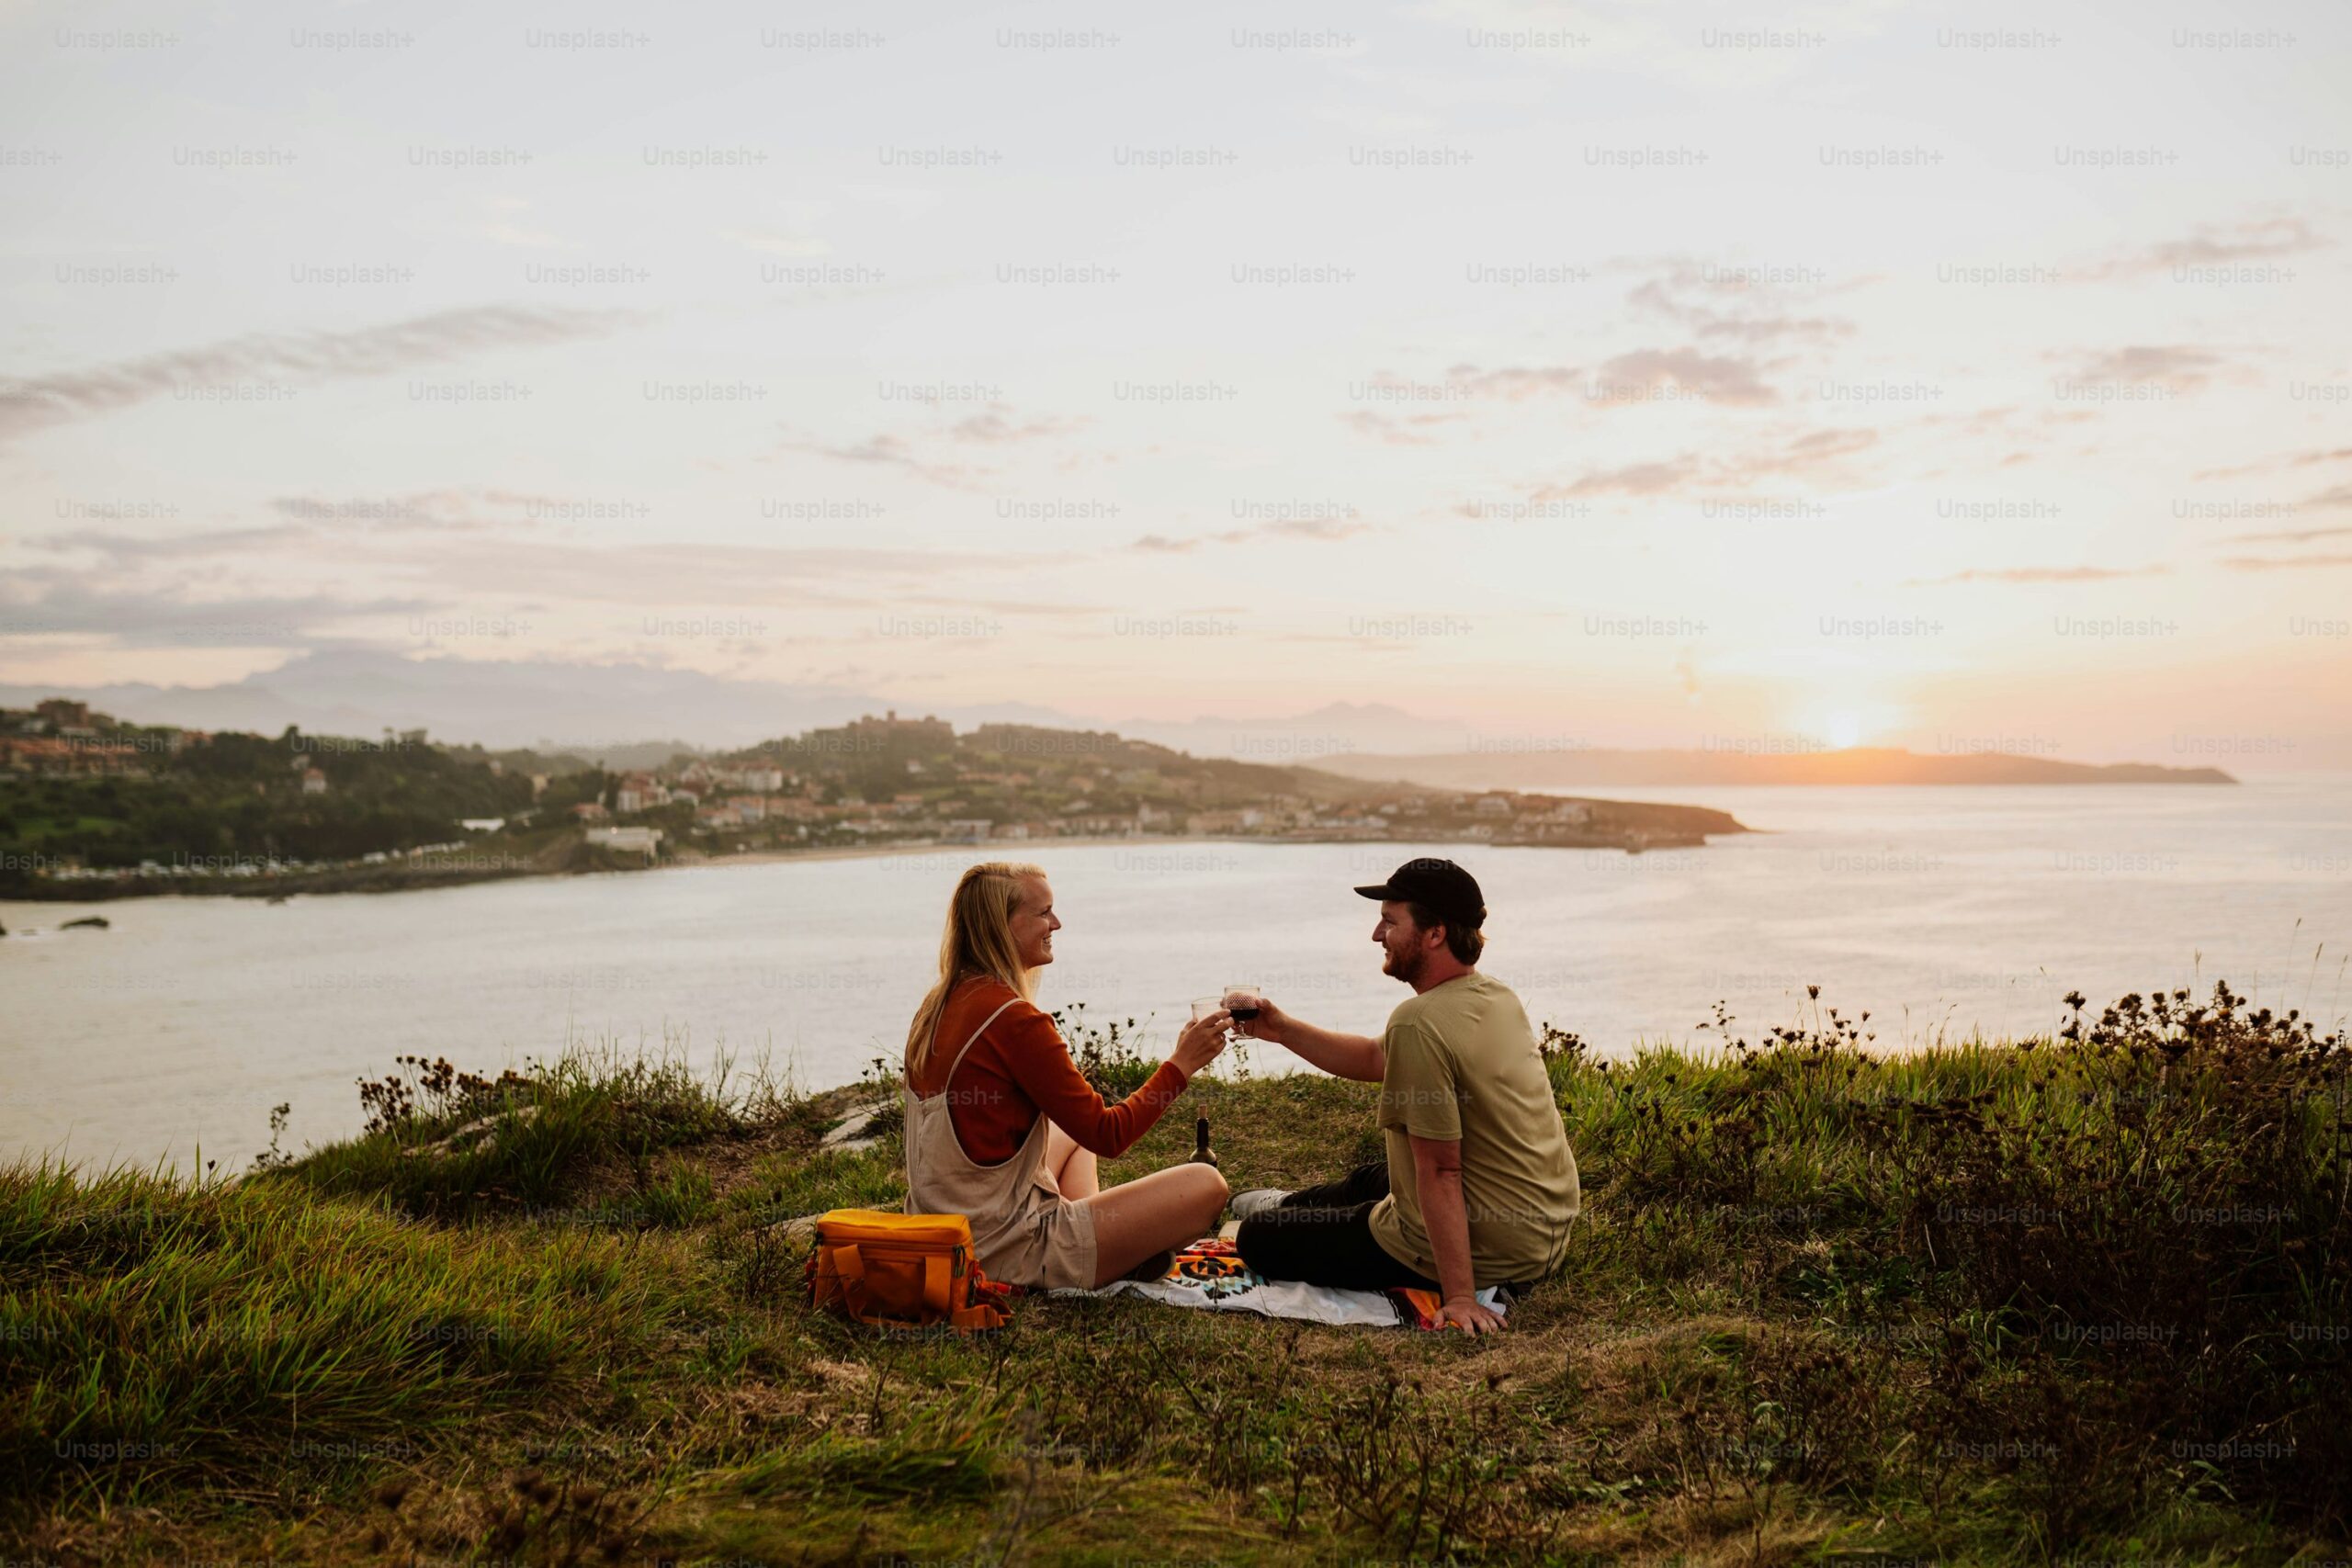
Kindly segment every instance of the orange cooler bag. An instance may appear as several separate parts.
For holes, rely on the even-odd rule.
[[[893,1327],[920,1327],[944,1325],[961,1332],[993,1329],[1009,1322],[1008,1288],[987,1280],[976,1259],[968,1218],[961,1214],[914,1214],[852,1209],[829,1211],[818,1220],[818,1247],[807,1269],[812,1304],[838,1309],[859,1323]]]

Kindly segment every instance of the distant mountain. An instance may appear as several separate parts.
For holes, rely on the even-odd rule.
[[[48,696],[74,698],[127,721],[277,735],[292,724],[310,733],[359,737],[421,728],[443,742],[570,754],[617,769],[650,767],[680,751],[731,750],[895,708],[907,717],[929,712],[965,729],[989,723],[1113,733],[1185,752],[1196,758],[1317,768],[1358,780],[1401,780],[1442,788],[1785,784],[2235,783],[2219,769],[2121,764],[2103,767],[2001,754],[1918,755],[1894,749],[1759,756],[1727,750],[1537,750],[1382,704],[1335,703],[1283,718],[1092,721],[1024,702],[934,707],[844,687],[740,680],[649,665],[407,658],[378,651],[337,650],[303,654],[281,668],[211,687],[124,684],[85,688],[0,686],[0,705],[23,706]]]
[[[1401,781],[1433,788],[1544,789],[1590,785],[2163,784],[2234,784],[2237,781],[2222,770],[2130,763],[2098,765],[1996,753],[1922,755],[1901,749],[1856,749],[1784,754],[1751,754],[1736,751],[1577,750],[1536,752],[1498,750],[1426,755],[1340,755],[1317,761],[1315,767],[1366,781]]]
[[[1359,751],[1435,751],[1466,744],[1472,737],[1461,725],[1425,720],[1384,705],[1335,704],[1288,718],[1102,722],[1021,702],[940,706],[842,687],[728,679],[658,666],[403,657],[378,651],[335,650],[301,655],[280,668],[213,687],[127,683],[90,687],[0,686],[0,705],[18,706],[62,695],[130,721],[276,735],[291,724],[315,733],[366,737],[390,729],[425,728],[436,739],[487,748],[562,751],[616,767],[647,766],[682,750],[728,750],[894,708],[907,715],[933,712],[965,729],[987,723],[1024,724],[1057,729],[1109,730],[1199,756],[1288,764]]]
[[[373,651],[326,651],[302,655],[278,669],[211,687],[126,684],[85,688],[0,686],[0,705],[20,706],[48,696],[70,696],[129,721],[275,735],[290,724],[319,734],[367,737],[392,729],[425,728],[436,739],[501,748],[521,746],[598,757],[662,736],[686,736],[701,747],[746,744],[763,737],[841,722],[888,706],[885,699],[842,688],[728,680],[694,671],[639,665],[405,658]],[[691,748],[684,740],[665,743],[662,755]]]
[[[365,738],[391,729],[425,728],[435,739],[496,750],[526,748],[544,753],[566,752],[615,768],[651,767],[677,751],[725,750],[888,710],[915,711],[906,701],[843,687],[729,679],[650,665],[408,658],[376,651],[341,650],[302,654],[280,668],[213,687],[128,683],[89,687],[0,685],[0,705],[22,706],[62,695],[130,722],[277,735],[291,724],[311,733]],[[938,709],[962,728],[992,722],[1037,724],[1058,728],[1093,728],[1052,709],[1019,702]]]

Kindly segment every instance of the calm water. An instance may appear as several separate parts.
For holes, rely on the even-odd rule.
[[[582,1039],[770,1060],[812,1089],[855,1078],[874,1055],[894,1055],[933,964],[946,894],[970,851],[292,900],[147,899],[86,907],[0,904],[0,1156],[44,1150],[91,1162],[215,1159],[238,1168],[267,1142],[267,1108],[291,1101],[290,1146],[349,1134],[361,1121],[353,1080],[417,1053],[492,1071]],[[1718,806],[1770,833],[1648,855],[1554,850],[1449,850],[1482,877],[1492,910],[1488,968],[1547,1018],[1614,1053],[1646,1040],[1686,1042],[1721,997],[1751,1031],[1796,1017],[1808,982],[1892,1043],[2046,1029],[2073,987],[2102,1002],[2123,991],[2224,977],[2264,1000],[2340,1019],[2348,1001],[2340,959],[2352,937],[2352,784],[2327,782],[2220,787],[1737,789],[1614,792]],[[1378,973],[1370,907],[1348,891],[1419,851],[1410,846],[1144,844],[1039,850],[1067,923],[1043,991],[1049,1008],[1084,1000],[1091,1017],[1137,1018],[1163,1049],[1190,998],[1248,980],[1313,1021],[1374,1030],[1404,991]],[[62,920],[95,911],[114,922],[106,933],[55,931]]]

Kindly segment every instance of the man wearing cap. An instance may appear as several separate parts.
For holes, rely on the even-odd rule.
[[[1395,1010],[1379,1039],[1311,1026],[1266,1000],[1256,1019],[1236,1028],[1280,1044],[1335,1076],[1382,1084],[1379,1120],[1387,1156],[1331,1183],[1290,1193],[1267,1189],[1235,1196],[1230,1208],[1242,1221],[1236,1245],[1246,1264],[1263,1276],[1342,1288],[1418,1287],[1441,1292],[1442,1324],[1478,1333],[1501,1329],[1502,1318],[1476,1300],[1476,1291],[1496,1284],[1533,1282],[1559,1266],[1581,1201],[1577,1168],[1524,1007],[1509,988],[1477,971],[1487,910],[1476,879],[1451,860],[1409,861],[1383,883],[1355,890],[1381,903],[1374,941],[1385,949],[1384,971],[1415,991]]]

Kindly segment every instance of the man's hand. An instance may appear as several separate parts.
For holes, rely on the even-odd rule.
[[[1257,1018],[1235,1021],[1233,1028],[1247,1036],[1278,1044],[1316,1066],[1342,1078],[1376,1083],[1383,1080],[1386,1059],[1380,1041],[1370,1037],[1343,1034],[1305,1022],[1261,997]]]
[[[1261,996],[1258,1016],[1247,1021],[1236,1020],[1232,1025],[1238,1032],[1248,1037],[1281,1043],[1292,1021],[1288,1015],[1272,1002]]]
[[[1440,1309],[1437,1326],[1441,1329],[1458,1327],[1474,1336],[1505,1331],[1507,1325],[1503,1316],[1472,1298],[1447,1301]]]

